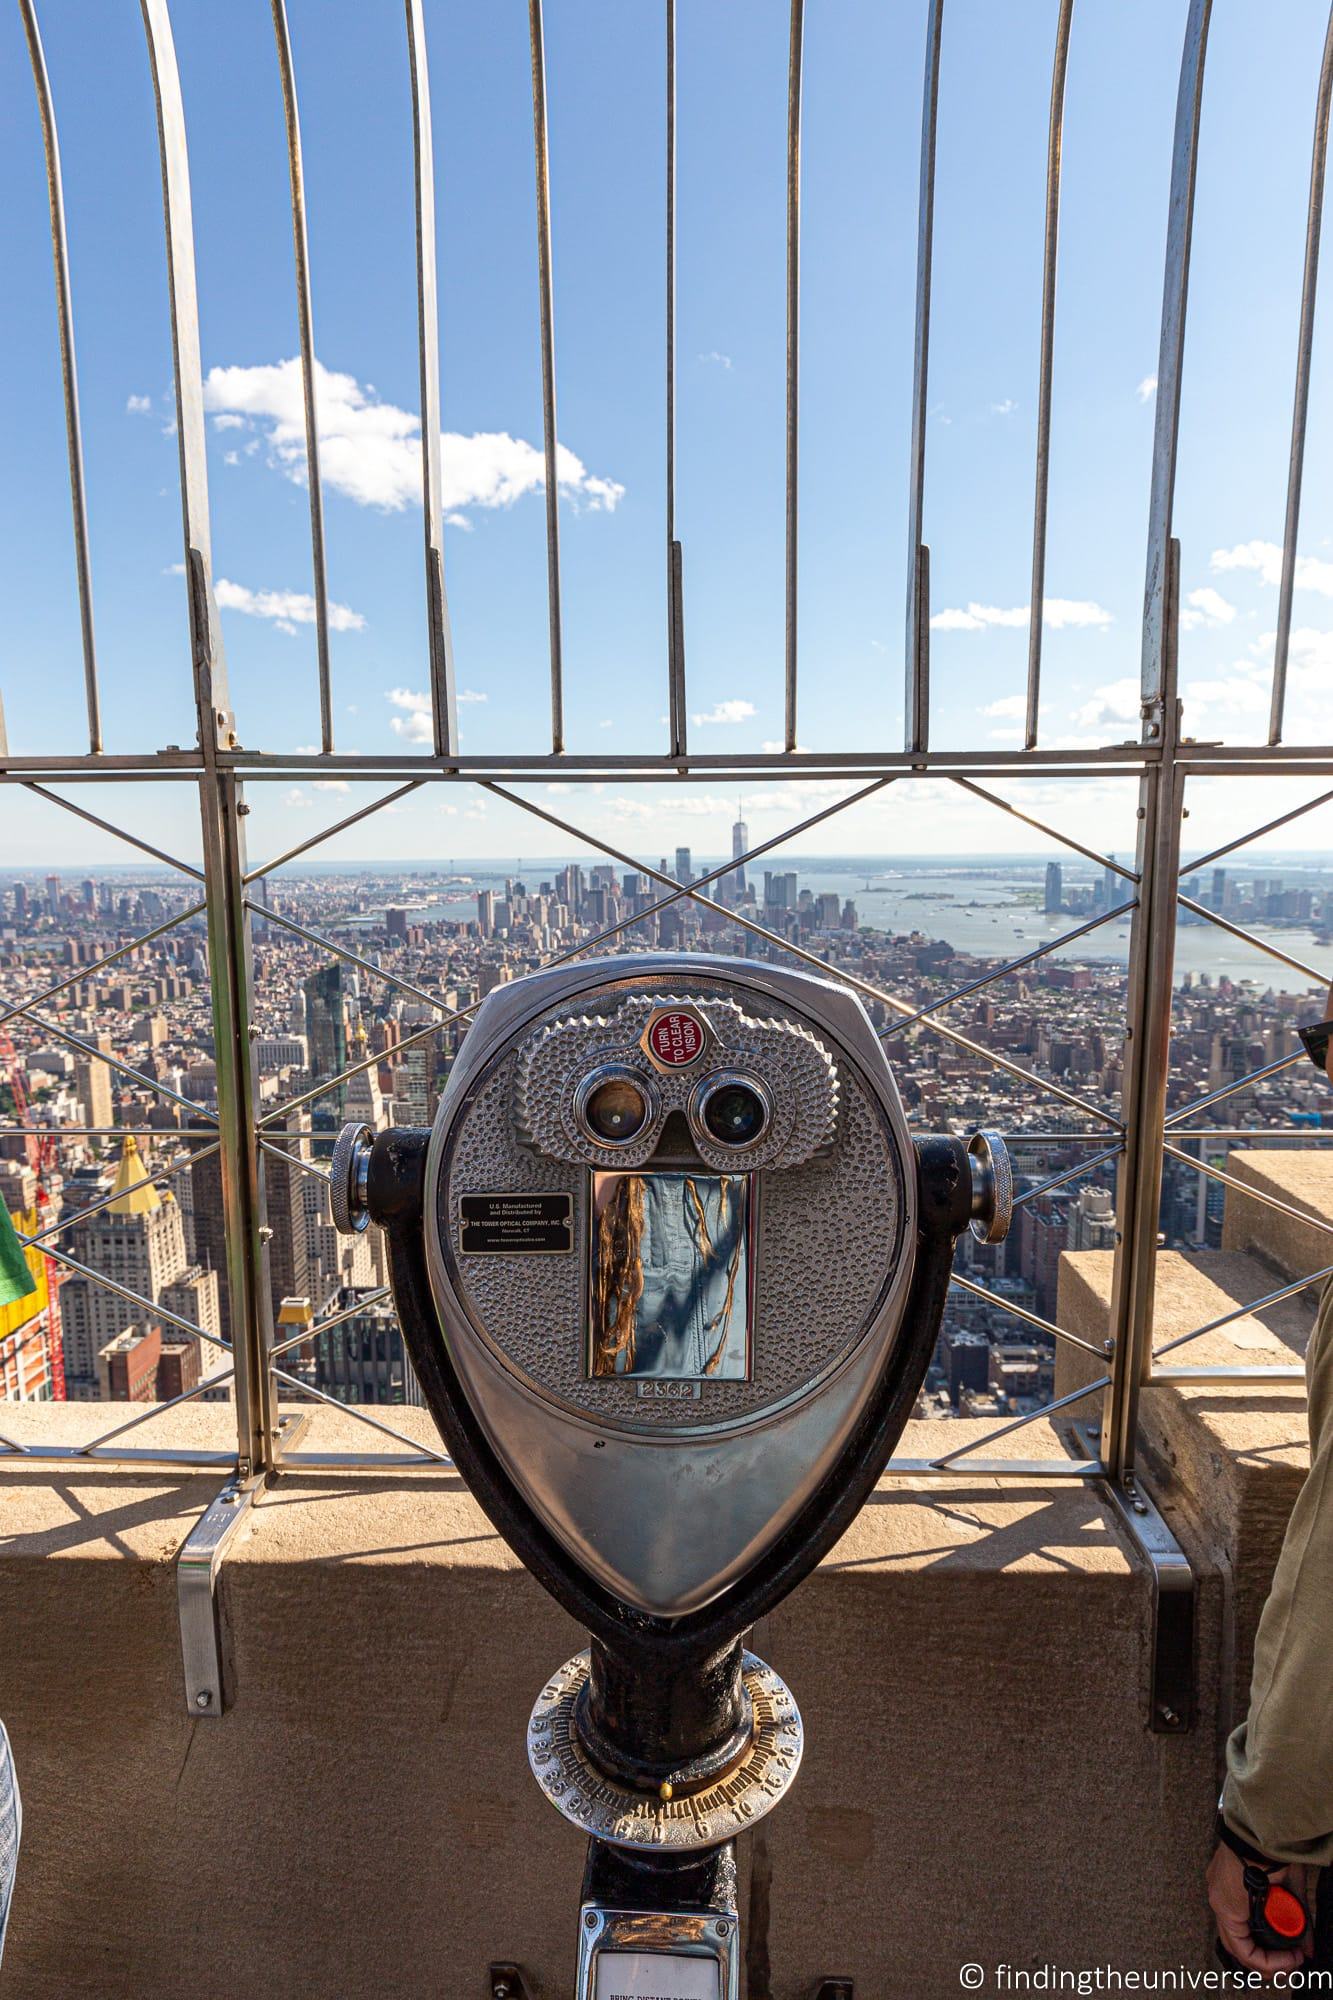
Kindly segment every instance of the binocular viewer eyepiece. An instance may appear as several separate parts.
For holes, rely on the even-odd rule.
[[[626,1919],[646,1911],[697,1937],[717,1980],[678,1989],[733,2000],[737,1970],[732,1838],[783,1795],[800,1761],[802,1721],[781,1677],[744,1649],[743,1634],[799,1582],[845,1529],[874,1485],[913,1407],[938,1334],[958,1234],[1000,1241],[1012,1212],[1012,1174],[997,1135],[912,1140],[884,1050],[858,999],[836,983],[769,965],[713,957],[648,956],[548,968],[490,994],[462,1044],[430,1132],[347,1126],[335,1146],[331,1200],[339,1229],[386,1228],[399,1321],[426,1399],[457,1466],[492,1521],[542,1584],[588,1629],[591,1645],[547,1682],[529,1725],[529,1759],[546,1795],[592,1838],[584,1901],[580,1997],[599,1993],[597,1962],[623,1950]],[[656,1979],[672,1955],[642,1933]]]

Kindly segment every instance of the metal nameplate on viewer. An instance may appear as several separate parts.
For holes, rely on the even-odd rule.
[[[573,1251],[573,1199],[569,1193],[525,1193],[516,1191],[460,1195],[461,1247],[462,1254],[566,1254]]]

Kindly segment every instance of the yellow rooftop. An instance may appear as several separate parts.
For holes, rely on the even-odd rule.
[[[146,1169],[133,1134],[127,1134],[123,1142],[121,1156],[108,1209],[110,1213],[122,1215],[149,1213],[161,1206],[161,1198],[153,1184],[136,1185],[145,1181]]]

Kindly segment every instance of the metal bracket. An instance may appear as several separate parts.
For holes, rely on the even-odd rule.
[[[535,1996],[529,1986],[521,1969],[517,1965],[507,1962],[493,1962],[489,1969],[489,2000],[535,2000]]]
[[[192,1718],[220,1717],[227,1705],[216,1594],[217,1577],[227,1547],[266,1482],[267,1474],[243,1478],[238,1473],[209,1504],[180,1548],[176,1565],[178,1603],[186,1708]],[[279,1454],[295,1445],[310,1423],[312,1412],[303,1412],[281,1419],[278,1429]]]
[[[1135,1474],[1130,1473],[1121,1482],[1109,1477],[1099,1483],[1151,1579],[1152,1588],[1150,1651],[1149,1726],[1154,1733],[1183,1734],[1193,1727],[1195,1694],[1195,1578],[1185,1552]],[[1098,1432],[1095,1427],[1071,1426],[1071,1440],[1085,1456],[1096,1456]]]

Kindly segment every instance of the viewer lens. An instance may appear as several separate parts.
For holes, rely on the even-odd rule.
[[[702,1110],[703,1122],[710,1136],[720,1144],[731,1146],[746,1146],[757,1140],[764,1130],[768,1119],[767,1105],[757,1089],[747,1083],[735,1082],[721,1085],[707,1097]]]
[[[583,1112],[584,1120],[591,1133],[601,1141],[612,1144],[628,1142],[638,1135],[648,1120],[648,1103],[642,1090],[629,1079],[616,1077],[602,1081],[589,1093]]]

